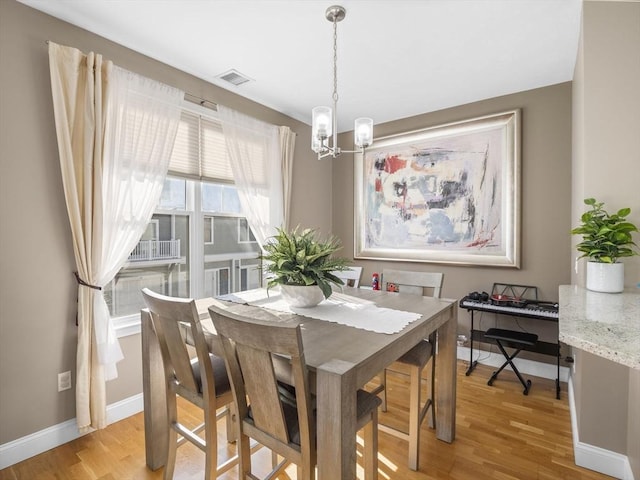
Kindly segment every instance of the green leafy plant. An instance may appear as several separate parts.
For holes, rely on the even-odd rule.
[[[581,216],[582,225],[571,230],[571,234],[582,235],[583,241],[577,244],[577,250],[583,254],[578,258],[588,257],[592,261],[603,263],[616,263],[619,258],[633,256],[639,254],[632,248],[637,246],[632,239],[632,232],[638,232],[638,228],[632,223],[625,219],[631,213],[631,208],[624,208],[613,214],[609,214],[603,207],[604,203],[598,202],[593,198],[587,198],[583,202],[592,208]]]
[[[344,285],[343,281],[331,272],[340,271],[348,269],[347,259],[331,256],[342,247],[338,239],[332,236],[325,240],[318,240],[315,230],[305,229],[300,233],[297,226],[293,231],[287,232],[282,229],[278,229],[278,233],[267,241],[264,247],[264,252],[259,256],[264,263],[262,268],[272,275],[268,279],[267,289],[277,285],[292,285],[301,286],[318,285],[326,299],[331,295],[331,284]]]

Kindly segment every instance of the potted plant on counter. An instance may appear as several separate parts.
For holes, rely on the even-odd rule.
[[[604,203],[592,198],[586,198],[583,202],[592,208],[581,216],[581,225],[570,232],[576,235],[582,235],[582,241],[576,245],[576,249],[583,254],[578,258],[588,257],[587,270],[587,289],[600,292],[615,293],[622,292],[624,288],[624,263],[618,262],[620,258],[638,255],[632,237],[633,232],[638,232],[638,227],[625,219],[631,212],[631,208],[624,208],[613,214],[609,214],[603,207]]]
[[[331,272],[348,270],[347,258],[333,257],[334,253],[342,248],[339,240],[332,236],[325,240],[318,239],[315,231],[310,229],[304,229],[300,233],[297,226],[293,231],[288,232],[279,228],[277,234],[269,239],[264,246],[264,251],[259,258],[264,262],[262,267],[268,274],[267,290],[279,284],[283,297],[291,306],[300,307],[308,307],[317,305],[323,298],[329,298],[332,292],[331,284],[343,285],[343,281]]]

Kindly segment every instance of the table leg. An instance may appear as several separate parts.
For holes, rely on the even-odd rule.
[[[356,478],[356,391],[355,374],[352,364],[342,361],[334,360],[324,364],[317,369],[317,416],[318,480],[351,480]]]
[[[165,381],[160,348],[154,327],[149,313],[146,309],[141,311],[142,372],[143,380],[144,419],[145,437],[145,447],[146,465],[153,471],[165,465],[168,442],[168,437],[165,394]]]
[[[435,394],[436,410],[436,437],[441,440],[450,443],[455,439],[456,407],[457,357],[456,353],[457,321],[457,309],[455,303],[450,310],[451,317],[438,330],[438,343],[436,367],[436,377],[438,382]]]

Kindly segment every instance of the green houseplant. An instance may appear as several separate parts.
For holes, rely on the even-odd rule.
[[[347,259],[333,256],[335,252],[342,248],[338,239],[332,236],[325,240],[318,239],[316,232],[311,229],[305,229],[301,231],[297,227],[289,232],[282,229],[277,229],[277,234],[269,239],[266,243],[260,258],[264,263],[262,268],[268,273],[267,289],[280,284],[283,296],[287,297],[287,286],[302,287],[317,286],[321,292],[316,304],[324,298],[329,298],[332,292],[331,284],[343,285],[343,281],[331,272],[346,270],[348,266]]]
[[[637,246],[633,241],[632,234],[639,231],[637,226],[625,219],[631,212],[631,208],[624,208],[613,214],[608,213],[603,207],[604,203],[592,198],[587,198],[583,202],[592,208],[581,215],[581,225],[571,230],[571,234],[582,235],[582,241],[575,246],[582,255],[578,258],[588,258],[587,271],[587,288],[591,290],[614,293],[622,291],[624,287],[624,265],[618,262],[620,258],[633,256],[639,253],[633,249]],[[611,274],[615,278],[608,278]]]

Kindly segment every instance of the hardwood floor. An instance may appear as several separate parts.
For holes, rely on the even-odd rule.
[[[379,434],[379,479],[423,480],[446,479],[467,480],[499,479],[536,480],[580,479],[591,480],[612,478],[574,465],[570,419],[566,387],[563,383],[562,400],[555,400],[555,381],[531,377],[533,384],[528,396],[522,395],[522,388],[512,372],[504,371],[491,388],[485,384],[493,369],[480,364],[471,376],[465,377],[466,365],[459,360],[456,440],[452,445],[436,440],[434,432],[424,424],[421,448],[421,470],[415,473],[407,469],[407,443],[383,433]],[[0,471],[0,480],[146,480],[162,478],[162,469],[152,473],[145,467],[143,418],[141,413],[110,426]],[[389,413],[379,415],[383,422],[401,424],[407,416],[407,378],[389,374]],[[203,454],[190,444],[179,448],[175,476],[177,480],[202,479]],[[259,474],[265,474],[270,461],[270,452],[262,448],[253,458]],[[235,448],[224,440],[224,423],[220,423],[223,431],[219,441],[220,457],[233,454]],[[295,468],[291,467],[281,478],[295,479]],[[220,478],[226,480],[237,479],[235,469]],[[362,471],[358,466],[358,478],[362,478]]]

